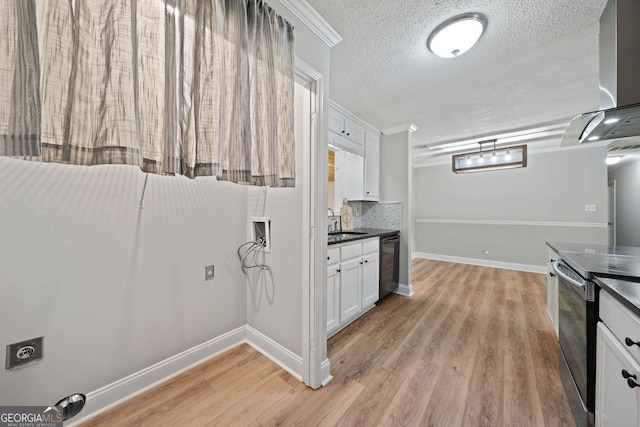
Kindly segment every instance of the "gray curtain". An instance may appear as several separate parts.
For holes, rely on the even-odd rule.
[[[189,177],[210,176],[243,184],[282,186],[294,186],[293,88],[294,76],[293,27],[260,0],[1,0],[0,5],[0,34],[10,35],[0,40],[0,144],[0,155],[19,156],[27,159],[83,165],[108,164],[138,164],[143,171],[161,174],[183,174]]]

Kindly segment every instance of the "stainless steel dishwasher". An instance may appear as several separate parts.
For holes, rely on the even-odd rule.
[[[398,289],[399,275],[399,250],[400,238],[399,233],[384,236],[380,238],[380,262],[379,285],[379,299],[381,299]]]

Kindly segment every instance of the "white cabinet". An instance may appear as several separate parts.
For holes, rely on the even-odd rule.
[[[380,184],[379,179],[380,161],[379,150],[380,138],[378,134],[366,130],[365,137],[365,152],[364,175],[364,190],[363,199],[366,200],[379,201],[379,188]]]
[[[380,175],[380,133],[335,103],[330,101],[329,110],[329,145],[335,149],[335,206],[341,206],[343,198],[354,200],[379,201]]]
[[[595,420],[596,426],[606,427],[611,426],[620,427],[633,426],[640,427],[640,420],[638,406],[640,399],[640,388],[635,384],[640,384],[640,365],[638,357],[638,346],[634,344],[630,346],[625,343],[626,338],[636,341],[640,339],[640,319],[623,306],[604,290],[600,294],[601,322],[598,323],[597,338],[596,371],[596,397]]]
[[[376,251],[376,253],[363,254],[362,281],[362,307],[365,308],[374,304],[379,298],[379,255]]]
[[[330,144],[335,146],[360,155],[364,155],[365,128],[348,117],[337,109],[330,106],[329,111],[329,120]]]
[[[340,323],[345,323],[361,312],[361,289],[362,277],[361,258],[345,261],[341,261],[340,270]]]
[[[337,151],[335,154],[335,194],[337,206],[342,205],[342,198],[344,197],[350,200],[356,200],[379,201],[379,135],[367,132],[367,156],[365,157],[345,151]]]
[[[558,254],[549,247],[548,254],[548,260],[547,267],[548,271],[547,280],[547,310],[553,324],[556,335],[557,338],[559,334],[559,325],[558,321],[559,317],[558,288],[558,279],[553,270],[553,264],[558,258]]]
[[[640,368],[627,351],[603,323],[599,321],[598,328],[597,348],[596,387],[596,426],[635,427],[640,426],[640,420],[638,416],[638,401],[640,397],[638,387],[634,388],[629,387],[628,379],[623,376],[633,375],[636,379],[640,378]]]
[[[340,290],[339,286],[340,282],[340,252],[339,248],[327,250],[327,331],[335,330],[339,325],[339,294]]]
[[[332,335],[353,321],[369,309],[374,306],[379,297],[379,239],[377,237],[330,247],[328,251],[327,292],[327,337]],[[339,255],[339,262],[335,261]]]

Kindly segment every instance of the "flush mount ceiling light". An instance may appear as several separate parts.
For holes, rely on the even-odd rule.
[[[487,19],[484,15],[477,13],[467,13],[452,18],[439,25],[429,36],[427,43],[428,48],[437,55],[443,58],[455,58],[469,50],[479,39],[483,33],[487,25]]]
[[[479,142],[480,147],[479,151],[454,155],[452,157],[452,169],[454,173],[462,173],[499,170],[518,168],[522,168],[527,166],[527,145],[522,145],[506,147],[496,149],[496,139]],[[483,144],[493,144],[493,148],[483,150]]]

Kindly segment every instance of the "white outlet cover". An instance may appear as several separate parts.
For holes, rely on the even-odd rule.
[[[585,212],[595,212],[596,210],[596,205],[592,204],[588,204],[586,205],[585,206]]]

